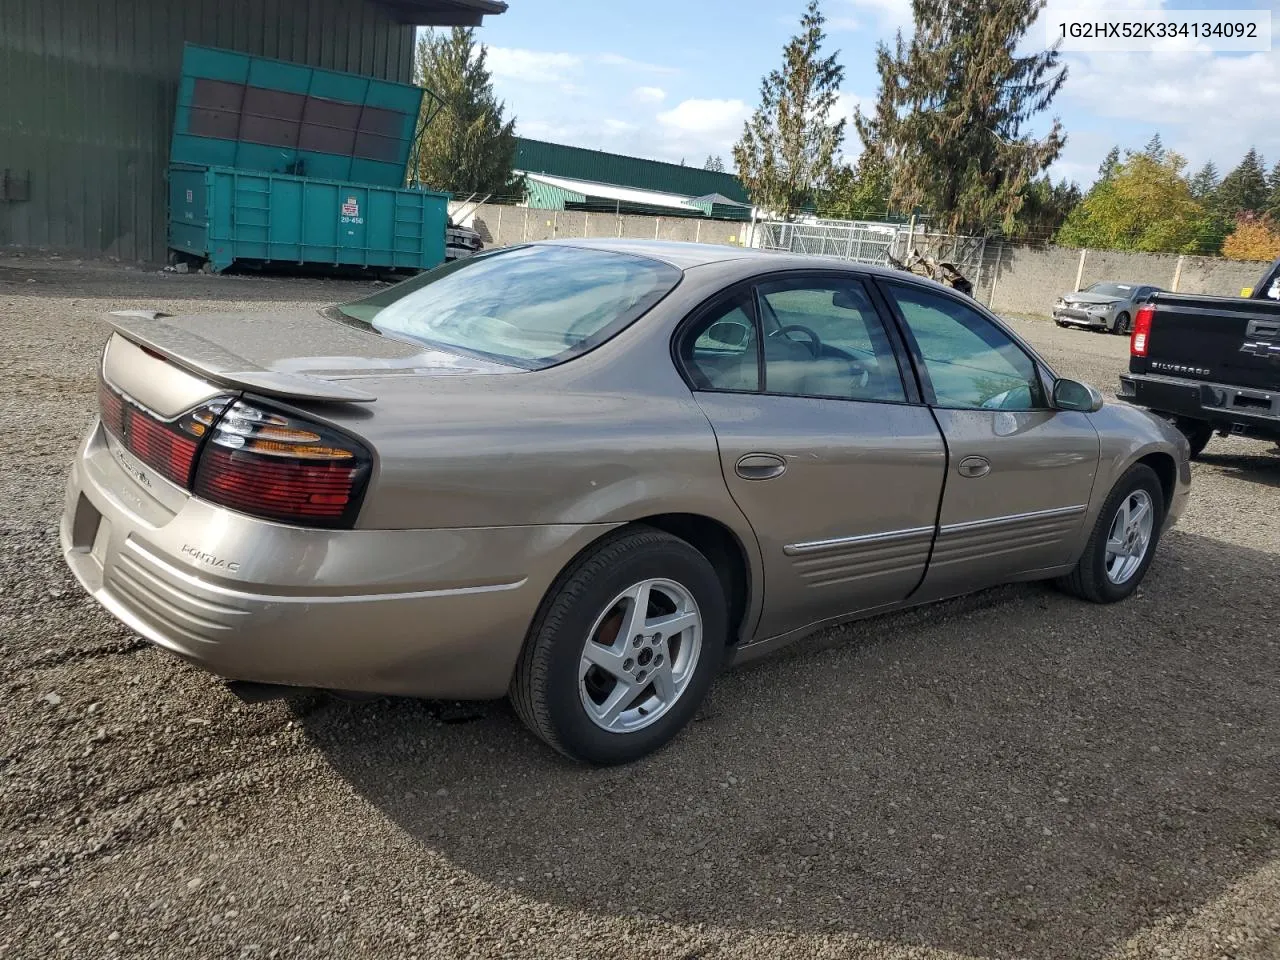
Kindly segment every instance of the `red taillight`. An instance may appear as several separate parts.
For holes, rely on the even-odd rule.
[[[171,427],[154,420],[137,410],[131,409],[126,437],[126,447],[145,463],[155,469],[167,479],[184,487],[189,484],[192,464],[198,447],[198,439],[181,435]]]
[[[254,403],[235,401],[216,423],[197,464],[193,492],[203,499],[265,519],[310,526],[339,527],[352,525],[369,475],[371,459],[365,448],[340,432]]]
[[[100,383],[99,394],[100,417],[105,428],[121,442],[126,449],[144,463],[175,484],[189,488],[192,468],[201,439],[228,401],[219,398],[173,420],[165,420],[118,393],[104,383]]]
[[[351,527],[359,507],[371,468],[371,456],[362,445],[337,430],[254,403],[226,397],[215,398],[173,420],[164,420],[103,383],[99,391],[100,418],[105,428],[148,467],[205,500],[264,519],[320,527]]]
[[[1143,305],[1137,309],[1134,319],[1134,324],[1131,339],[1131,356],[1146,357],[1148,353],[1152,322],[1155,311],[1154,305]]]

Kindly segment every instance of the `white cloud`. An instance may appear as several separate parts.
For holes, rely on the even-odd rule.
[[[666,92],[661,88],[650,86],[641,86],[632,91],[632,97],[636,100],[643,103],[659,103],[666,99]]]
[[[684,100],[671,109],[657,114],[658,135],[650,137],[645,149],[647,155],[677,161],[683,159],[690,164],[700,164],[707,154],[727,157],[734,142],[741,133],[742,125],[750,111],[746,103],[737,99],[695,99]]]
[[[1201,51],[1163,51],[1159,53],[1083,54],[1066,58],[1071,72],[1060,96],[1063,107],[1073,106],[1088,114],[1118,121],[1131,134],[1121,138],[1121,146],[1137,147],[1158,130],[1167,146],[1187,156],[1193,168],[1212,158],[1222,172],[1234,167],[1251,145],[1273,158],[1280,154],[1280,133],[1261,104],[1273,103],[1280,92],[1280,59],[1274,52],[1243,55],[1213,54]],[[1070,138],[1063,161],[1096,166],[1110,145],[1093,144],[1096,157],[1082,157]]]
[[[730,130],[736,131],[748,114],[748,108],[742,100],[704,99],[686,99],[672,109],[658,114],[656,120],[669,131],[680,133],[706,133]]]
[[[495,79],[536,84],[565,83],[570,77],[580,75],[584,67],[589,64],[613,68],[626,72],[670,75],[680,73],[680,68],[643,62],[615,53],[605,53],[582,55],[572,53],[488,46],[488,65]]]
[[[495,79],[516,81],[526,83],[564,83],[568,75],[581,68],[582,58],[574,54],[489,46],[487,50],[489,67]]]

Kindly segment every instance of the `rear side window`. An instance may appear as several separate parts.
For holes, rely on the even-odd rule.
[[[753,319],[751,291],[747,287],[708,312],[686,333],[682,346],[684,365],[694,383],[696,389],[739,392],[755,392],[760,386],[757,330]]]
[[[369,323],[380,332],[440,349],[455,351],[536,370],[568,360],[608,340],[648,311],[680,281],[682,271],[661,261],[623,253],[575,247],[531,245],[500,250],[449,263],[375,295],[338,308],[348,317]]]

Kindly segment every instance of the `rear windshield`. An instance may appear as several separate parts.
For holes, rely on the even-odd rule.
[[[531,245],[504,249],[454,261],[374,295],[338,308],[347,317],[368,323],[382,333],[437,348],[456,351],[535,370],[561,362],[598,346],[641,316],[671,290],[682,276],[679,269],[657,260],[615,252],[563,246]]]
[[[1107,296],[1126,298],[1131,295],[1136,288],[1132,285],[1128,285],[1110,282],[1102,282],[1091,285],[1085,291]]]

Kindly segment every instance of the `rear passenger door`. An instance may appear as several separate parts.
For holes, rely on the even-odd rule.
[[[864,283],[855,276],[824,273],[781,275],[737,288],[693,315],[677,336],[677,356],[714,431],[728,488],[755,530],[764,562],[764,613],[755,638],[777,636],[833,617],[901,601],[919,584],[928,559],[945,468],[945,450],[939,429],[904,371],[905,356],[899,334],[883,322]]]

